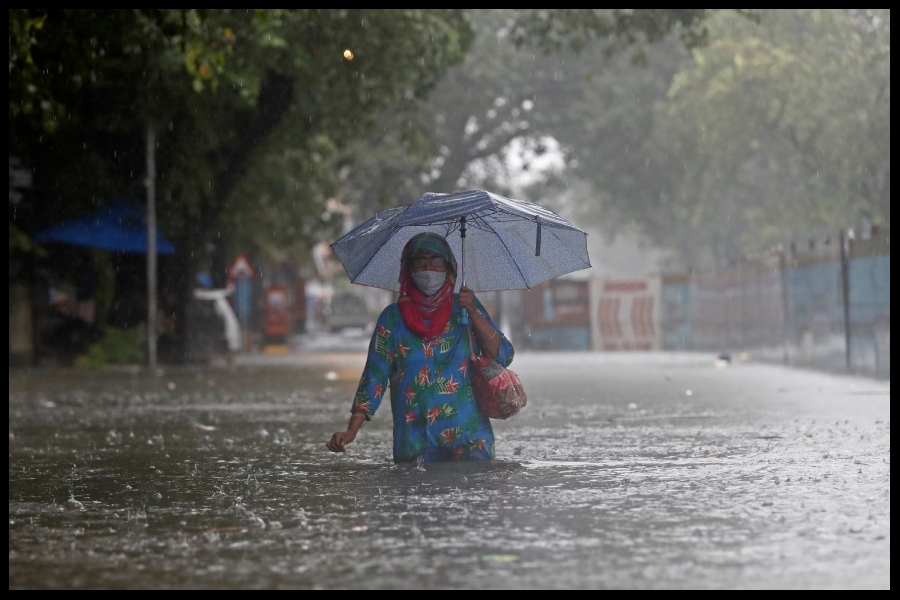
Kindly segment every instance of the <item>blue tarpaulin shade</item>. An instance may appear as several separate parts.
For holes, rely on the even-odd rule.
[[[34,241],[39,244],[54,243],[70,244],[119,252],[140,253],[147,253],[147,221],[144,212],[125,201],[117,201],[101,208],[89,215],[68,220],[41,231],[34,236]],[[174,245],[157,231],[156,246],[157,254],[172,254],[175,250]]]

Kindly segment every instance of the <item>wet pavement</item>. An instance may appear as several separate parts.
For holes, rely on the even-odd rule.
[[[162,369],[152,376],[139,372],[9,371],[9,588],[23,589],[890,589],[890,382],[742,362],[717,366],[712,356],[682,354],[519,353],[513,364],[529,394],[528,406],[510,421],[495,421],[497,461],[486,464],[393,465],[389,411],[381,410],[345,454],[329,454],[323,444],[345,423],[366,347],[348,336],[344,347],[309,341],[289,354],[242,356],[233,367]]]

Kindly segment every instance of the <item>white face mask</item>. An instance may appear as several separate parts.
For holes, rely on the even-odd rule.
[[[423,270],[423,271],[412,273],[412,278],[415,284],[426,296],[430,296],[439,291],[446,281],[446,271],[441,271]]]

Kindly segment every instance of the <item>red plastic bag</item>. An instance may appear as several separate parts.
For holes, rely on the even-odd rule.
[[[477,405],[482,413],[489,418],[500,419],[506,419],[518,413],[527,404],[527,397],[518,375],[497,362],[489,356],[483,355],[470,358],[471,379],[474,397]]]

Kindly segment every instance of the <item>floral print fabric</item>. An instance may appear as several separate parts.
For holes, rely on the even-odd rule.
[[[355,395],[351,412],[371,419],[378,409],[389,386],[393,421],[393,457],[396,462],[459,459],[494,459],[494,437],[489,419],[482,415],[475,404],[469,378],[470,345],[467,327],[459,325],[460,310],[458,296],[454,294],[454,306],[449,322],[442,333],[431,339],[421,339],[407,327],[396,303],[387,306],[378,318],[369,347],[367,360]],[[481,303],[476,300],[478,308],[499,334],[500,350],[496,360],[506,367],[512,362],[514,350],[511,344],[499,330]]]

